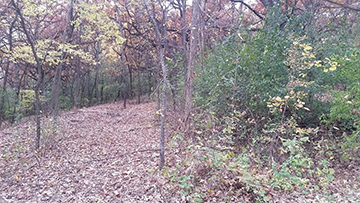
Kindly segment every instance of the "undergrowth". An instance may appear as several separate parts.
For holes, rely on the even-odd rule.
[[[358,111],[354,112],[354,108],[358,104],[356,94],[348,91],[340,96],[334,95],[330,96],[333,100],[332,112],[339,111],[343,113],[352,111],[352,116],[347,117],[332,113],[321,116],[317,119],[325,121],[316,125],[304,125],[304,120],[308,114],[312,113],[314,106],[314,100],[320,101],[310,90],[316,83],[311,75],[316,71],[333,73],[345,63],[335,57],[324,59],[317,57],[315,48],[306,41],[306,36],[300,37],[291,36],[291,43],[283,54],[286,58],[283,62],[287,69],[287,81],[279,91],[270,92],[266,100],[266,116],[259,116],[251,106],[244,108],[237,108],[235,98],[229,97],[228,107],[216,113],[207,108],[197,111],[193,119],[192,132],[187,134],[175,133],[170,143],[169,148],[176,146],[175,159],[163,170],[163,175],[169,183],[169,193],[175,195],[184,202],[274,202],[280,194],[291,195],[319,195],[330,201],[339,201],[331,195],[331,187],[335,180],[337,167],[339,163],[346,165],[356,161],[356,154],[359,150],[359,139],[356,121],[344,130],[337,127],[339,119],[358,120]],[[343,108],[339,105],[344,102],[351,106]],[[356,127],[352,132],[348,129],[352,127]],[[310,120],[308,123],[317,124]]]

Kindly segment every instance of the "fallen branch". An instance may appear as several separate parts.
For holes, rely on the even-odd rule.
[[[92,159],[84,162],[86,163],[94,161],[103,161],[117,158],[125,156],[130,155],[137,153],[148,152],[158,152],[161,150],[159,149],[146,149],[142,150],[134,151],[122,154],[116,156],[108,157],[101,159]],[[165,148],[165,150],[170,150],[167,148]],[[175,148],[177,147],[173,147],[171,148]]]

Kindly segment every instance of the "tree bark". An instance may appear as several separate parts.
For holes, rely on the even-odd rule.
[[[7,94],[7,90],[6,89],[8,77],[10,64],[10,61],[7,57],[7,60],[5,68],[5,73],[3,78],[3,82],[2,93],[0,103],[0,127],[1,129],[2,122],[5,117],[5,107],[4,109],[5,103],[5,96],[7,97],[6,92]],[[12,37],[13,29],[14,25],[17,20],[18,15],[17,13],[14,19],[11,23],[9,29],[8,39],[9,47],[9,52],[12,52],[13,50]]]
[[[128,66],[129,78],[129,88],[128,95],[129,99],[133,99],[133,89],[132,82],[133,84],[132,69],[130,65]]]
[[[125,47],[123,43],[121,46],[121,65],[122,69],[121,82],[122,80],[124,90],[123,91],[123,108],[126,109],[127,90],[127,86],[125,78],[126,73],[125,58],[124,49]],[[115,10],[117,14],[119,30],[120,32],[120,36],[123,37],[123,29],[121,21],[119,8],[116,6],[115,5]]]
[[[183,68],[184,78],[186,78],[187,70],[187,44],[186,40],[187,36],[186,37],[187,29],[184,29],[187,27],[186,20],[185,15],[186,17],[186,0],[181,0],[182,10],[181,8],[180,14],[181,12],[182,22],[182,33],[181,37],[182,47],[182,54]]]
[[[63,61],[66,55],[66,54],[63,50],[62,53],[60,57],[60,62],[57,66],[55,72],[53,85],[51,94],[50,103],[50,107],[52,110],[52,115],[57,118],[58,112],[59,96],[60,92],[61,80],[61,76],[63,65]],[[71,0],[69,9],[62,37],[62,43],[64,44],[69,42],[73,32],[74,26],[70,26],[68,36],[66,40],[67,28],[68,27],[73,18],[73,6],[74,0]]]
[[[1,96],[0,103],[0,128],[1,130],[2,123],[5,118],[5,97],[7,97],[6,92],[6,86],[8,74],[9,66],[10,66],[10,62],[7,58],[7,62],[5,68],[5,73],[3,79],[3,84],[2,91],[0,93],[0,98]],[[2,64],[2,61],[1,62]]]
[[[16,64],[14,64],[14,81],[13,90],[14,88],[16,95],[15,93],[14,98],[15,104],[14,102],[13,112],[11,118],[11,123],[13,123],[15,122],[16,114],[16,108],[19,102],[19,95],[21,83],[21,81],[19,77],[19,66]]]
[[[86,79],[87,84],[88,94],[88,106],[89,108],[92,104],[93,92],[95,84],[95,81],[94,83],[91,87],[91,78],[90,71],[87,75],[87,81]]]
[[[137,103],[140,104],[141,102],[141,96],[142,92],[141,89],[140,70],[138,70],[137,73]]]
[[[36,64],[36,68],[38,73],[38,77],[37,82],[35,88],[35,96],[36,100],[35,109],[36,132],[35,143],[35,150],[38,150],[40,147],[41,127],[40,117],[41,113],[40,109],[41,107],[40,95],[39,89],[40,91],[40,86],[42,83],[42,74],[43,72],[42,67],[42,63],[41,63],[36,51],[35,48],[34,42],[33,42],[27,29],[25,24],[25,20],[18,5],[13,1],[15,0],[11,0],[11,3],[15,9],[20,18],[20,23],[25,35],[28,42],[31,48]]]
[[[164,165],[165,161],[165,149],[164,145],[165,135],[165,130],[166,110],[166,99],[167,79],[167,69],[165,63],[163,51],[161,45],[162,41],[162,37],[160,31],[160,30],[156,22],[154,15],[151,13],[147,4],[147,0],[143,0],[146,10],[153,25],[155,29],[156,36],[157,42],[158,56],[160,61],[162,73],[163,73],[163,85],[162,92],[161,111],[160,109],[161,115],[161,124],[160,145],[160,168],[161,170]]]
[[[190,45],[188,61],[188,66],[187,75],[185,81],[185,109],[184,122],[185,128],[183,128],[187,131],[189,127],[189,119],[190,113],[192,109],[193,91],[193,84],[194,70],[195,56],[197,40],[198,26],[197,26],[199,14],[200,12],[199,4],[199,0],[193,0],[193,7],[191,21]]]
[[[99,86],[99,71],[100,67],[98,66],[100,66],[99,61],[100,61],[99,57],[101,50],[99,49],[101,49],[100,45],[100,41],[97,41],[95,47],[96,45],[95,51],[96,49],[95,58],[96,61],[95,72],[96,70],[95,75],[95,81],[94,85],[95,91],[96,100],[96,104],[99,104],[100,97]]]
[[[74,98],[73,109],[77,109],[79,107],[78,100],[79,102],[79,97],[80,81],[80,69],[79,71],[81,63],[80,64],[80,59],[78,56],[77,59],[75,70],[75,82],[74,89],[75,87],[74,94]]]

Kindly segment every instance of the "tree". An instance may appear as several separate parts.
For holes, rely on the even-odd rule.
[[[24,33],[32,53],[33,57],[35,61],[35,66],[37,70],[38,74],[37,82],[35,86],[35,91],[36,105],[35,103],[36,127],[35,148],[35,150],[39,149],[40,145],[41,128],[40,117],[41,111],[40,90],[40,86],[42,83],[42,63],[40,58],[39,57],[35,47],[35,43],[33,39],[36,39],[36,37],[30,35],[28,28],[26,25],[26,22],[23,13],[20,8],[18,4],[13,0],[11,0],[11,3],[14,8],[20,19],[20,21],[21,27]]]
[[[161,107],[160,111],[161,119],[161,125],[160,146],[160,167],[161,169],[164,165],[165,161],[165,149],[164,145],[165,135],[165,130],[166,108],[166,101],[167,79],[167,71],[165,63],[164,56],[162,48],[163,37],[164,37],[161,33],[156,21],[154,15],[150,10],[147,3],[147,0],[143,0],[144,4],[144,5],[155,30],[155,31],[157,42],[158,59],[160,60],[161,68],[163,76],[163,84],[161,102]],[[154,8],[154,3],[152,5]],[[162,22],[165,23],[167,22]],[[166,40],[166,35],[165,38]]]
[[[193,92],[193,88],[194,66],[195,61],[196,45],[197,41],[198,25],[198,20],[200,13],[200,0],[194,0],[193,3],[193,8],[191,20],[190,47],[188,61],[188,66],[187,74],[185,82],[185,92],[186,90],[185,97],[185,117],[184,115],[185,130],[189,129],[188,128],[189,116],[192,108]]]
[[[5,117],[5,98],[8,97],[7,92],[7,83],[9,74],[9,70],[11,63],[9,57],[5,57],[5,61],[4,62],[4,58],[1,58],[3,63],[5,63],[5,67],[3,79],[3,83],[2,90],[0,93],[1,98],[0,99],[0,127],[1,129],[2,122]],[[8,50],[5,51],[5,50],[2,52],[7,52],[7,51],[11,53],[13,50],[13,37],[14,27],[18,17],[18,14],[16,13],[12,20],[11,20],[8,31],[7,38]],[[3,43],[6,44],[6,42]]]
[[[122,80],[124,90],[123,91],[123,105],[124,109],[126,108],[127,90],[127,86],[125,78],[126,69],[125,62],[124,43],[123,45],[122,43],[120,52],[122,72],[121,78],[121,82]],[[118,6],[116,4],[115,7],[115,11],[117,15],[118,27],[118,28],[120,32],[120,36],[122,37],[124,36],[123,31],[123,27],[120,16],[120,11]]]
[[[65,58],[66,53],[63,49],[60,57],[60,61],[61,61],[56,67],[53,85],[51,94],[50,103],[50,108],[53,108],[53,116],[56,117],[58,113],[59,94],[61,82],[61,75],[64,63],[62,62]],[[62,44],[66,44],[70,42],[74,28],[74,24],[69,25],[73,20],[73,10],[74,0],[70,0],[70,5],[68,10],[68,14],[66,18],[66,21],[62,37]],[[69,29],[66,28],[70,27],[69,28]]]

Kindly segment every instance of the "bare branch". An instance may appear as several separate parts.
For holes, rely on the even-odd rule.
[[[339,3],[332,0],[324,0],[332,4],[334,4],[342,7],[348,9],[355,11],[360,12],[360,8],[356,8],[349,6],[348,5]]]
[[[249,9],[257,16],[262,20],[266,19],[261,15],[249,5],[246,3],[242,1],[244,0],[229,0],[235,3],[237,3],[237,2],[242,4],[244,5]]]

